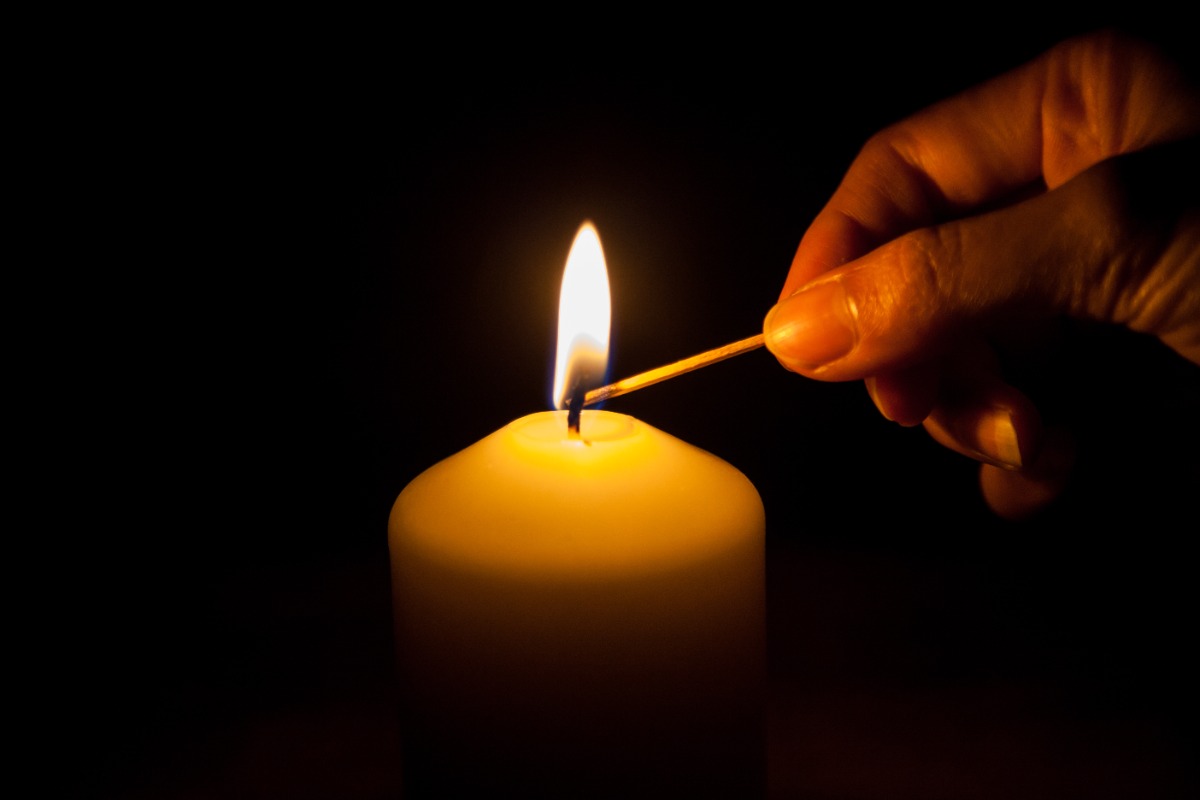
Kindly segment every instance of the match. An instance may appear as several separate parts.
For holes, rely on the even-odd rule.
[[[764,345],[763,333],[753,336],[689,357],[665,366],[659,367],[587,392],[582,403],[583,408],[640,389],[758,348]]]

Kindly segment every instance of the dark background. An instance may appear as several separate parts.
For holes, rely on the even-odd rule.
[[[385,523],[394,497],[419,472],[520,416],[548,408],[559,282],[571,241],[582,220],[595,221],[607,256],[614,311],[614,379],[759,332],[803,232],[869,134],[927,104],[1025,61],[1064,36],[1108,20],[1054,24],[980,11],[968,25],[842,12],[800,26],[789,18],[715,19],[662,29],[604,18],[580,41],[572,20],[328,21],[230,21],[211,36],[163,35],[145,57],[112,51],[113,78],[80,76],[94,136],[86,153],[136,198],[112,209],[92,182],[85,192],[138,264],[83,281],[73,295],[82,308],[100,291],[117,302],[84,337],[77,389],[91,395],[96,416],[79,418],[78,469],[90,480],[61,507],[86,524],[69,540],[67,624],[78,633],[64,692],[70,792],[79,797],[379,798],[397,796],[399,780]],[[771,685],[768,773],[773,796],[802,798],[1179,797],[1196,788],[1195,585],[1188,555],[1195,530],[1198,370],[1152,342],[1106,330],[1086,330],[1021,378],[1052,418],[1069,414],[1080,430],[1081,470],[1064,498],[1044,516],[1018,525],[993,518],[978,496],[975,465],[878,416],[860,384],[819,384],[788,373],[762,350],[613,401],[609,405],[729,460],[758,486],[767,511]]]

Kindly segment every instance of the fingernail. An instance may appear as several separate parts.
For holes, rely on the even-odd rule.
[[[981,425],[980,438],[981,449],[1001,466],[1016,470],[1022,468],[1023,462],[1018,438],[1011,415],[1007,411],[999,410],[987,417],[988,422]]]
[[[768,314],[764,322],[765,341],[768,348],[777,358],[791,368],[809,370],[829,363],[847,355],[855,346],[857,339],[855,309],[847,295],[841,281],[835,279],[812,284],[779,302]]]
[[[876,387],[875,378],[872,376],[864,379],[864,385],[873,403],[884,418],[890,421],[894,421],[893,417],[889,414],[888,410],[880,400]]]
[[[977,459],[1006,470],[1014,471],[1022,468],[1023,462],[1019,441],[1011,414],[1006,409],[994,408],[980,414],[970,423],[960,422],[954,426],[954,438],[965,448],[974,454]]]

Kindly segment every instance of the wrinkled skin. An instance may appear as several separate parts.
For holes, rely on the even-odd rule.
[[[1197,203],[1197,155],[1200,150],[1200,93],[1187,74],[1150,43],[1110,29],[1065,41],[1029,63],[882,130],[867,142],[799,244],[779,299],[764,323],[767,346],[785,367],[807,377],[830,381],[863,380],[883,416],[906,426],[922,425],[939,443],[981,462],[980,485],[988,505],[1003,518],[1031,516],[1059,495],[1073,463],[1070,429],[1044,425],[1034,399],[1005,380],[1001,364],[1048,346],[1063,319],[1111,324],[1156,337],[1184,358],[1200,365],[1200,208]]]

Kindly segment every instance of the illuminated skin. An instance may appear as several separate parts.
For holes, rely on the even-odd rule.
[[[981,462],[980,484],[988,505],[1001,517],[1022,518],[1044,507],[1060,492],[1072,462],[1072,444],[1059,430],[1044,429],[1034,401],[1001,378],[999,353],[1011,357],[1013,343],[1037,346],[1037,333],[1066,318],[1111,323],[1157,337],[1183,357],[1200,365],[1200,213],[1195,166],[1200,143],[1200,94],[1184,72],[1148,43],[1110,30],[1065,41],[1034,61],[884,129],[869,140],[800,242],[779,299],[763,323],[767,346],[786,368],[808,377],[828,381],[863,380],[882,415],[907,427],[921,424],[941,444]]]

